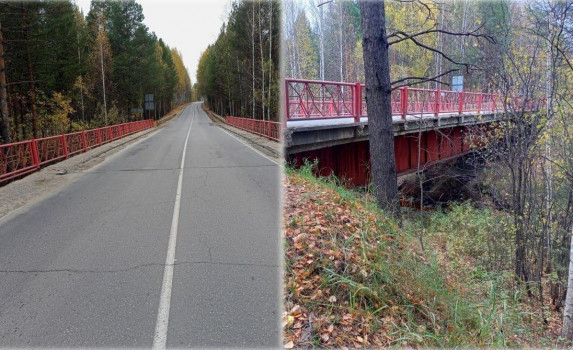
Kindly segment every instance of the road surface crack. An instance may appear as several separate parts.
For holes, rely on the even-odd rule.
[[[109,173],[130,172],[144,172],[165,171],[171,171],[180,170],[180,166],[176,168],[161,168],[151,169],[147,168],[133,169],[120,169],[112,170],[96,171],[92,171],[88,170],[83,172],[90,174],[104,174]]]
[[[264,165],[244,165],[224,166],[192,166],[185,168],[188,169],[223,169],[242,168],[254,168],[273,167],[277,167],[277,165],[275,164],[266,164]]]
[[[161,267],[163,268],[168,265],[170,266],[195,265],[210,265],[233,266],[258,267],[271,268],[280,267],[277,265],[267,264],[245,263],[222,262],[206,261],[183,261],[171,264],[159,263],[152,263],[142,264],[122,269],[102,270],[74,269],[64,268],[60,269],[32,270],[0,270],[0,274],[23,274],[46,273],[92,273],[96,274],[101,273],[120,273],[152,267]]]

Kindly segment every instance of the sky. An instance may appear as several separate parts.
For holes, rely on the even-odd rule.
[[[221,26],[226,20],[231,8],[231,0],[135,0],[143,6],[144,22],[151,31],[155,32],[158,37],[163,39],[166,44],[177,49],[182,55],[184,63],[194,84],[196,80],[196,70],[201,53],[206,49],[208,45],[214,43],[220,31]],[[86,16],[89,11],[90,0],[74,0]]]

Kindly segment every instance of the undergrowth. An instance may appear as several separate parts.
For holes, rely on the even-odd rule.
[[[483,347],[534,346],[549,346],[554,344],[541,325],[538,315],[523,303],[523,289],[514,283],[513,275],[507,269],[511,248],[511,226],[505,217],[486,208],[476,209],[469,203],[453,205],[446,211],[437,211],[405,217],[401,225],[380,211],[369,194],[346,189],[335,177],[317,178],[313,175],[316,164],[307,163],[297,170],[287,167],[285,219],[285,313],[284,326],[286,347],[372,347],[400,345],[437,347],[478,346]],[[420,231],[425,241],[425,251],[419,243]]]

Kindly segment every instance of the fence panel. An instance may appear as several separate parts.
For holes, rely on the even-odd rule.
[[[0,182],[7,181],[19,176],[30,173],[39,168],[38,160],[36,157],[35,145],[33,141],[29,140],[29,141],[0,145]]]
[[[367,116],[365,84],[295,79],[285,79],[286,115],[286,121],[354,117],[357,122],[361,116]],[[400,115],[404,119],[408,115],[432,115],[436,116],[441,113],[494,112],[504,110],[504,102],[501,97],[495,94],[424,89],[403,87],[391,91],[391,102],[392,116]],[[545,104],[543,100],[532,99],[524,102],[519,99],[511,99],[507,99],[507,105],[513,108],[521,107],[527,110],[536,110]]]
[[[266,121],[246,118],[242,118],[231,116],[226,116],[226,122],[227,124],[238,128],[258,135],[263,136],[276,141],[280,141],[281,135],[281,123],[272,121]]]
[[[61,160],[76,154],[101,145],[108,142],[155,126],[152,120],[143,120],[95,129],[88,130],[30,140],[8,144],[0,145],[0,183],[8,181],[27,174],[37,170],[43,165]],[[265,129],[264,133],[273,133]]]

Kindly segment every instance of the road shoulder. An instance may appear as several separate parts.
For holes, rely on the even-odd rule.
[[[282,159],[283,151],[282,143],[271,140],[231,126],[227,125],[224,118],[216,114],[207,108],[202,103],[201,107],[209,117],[214,124],[231,133],[247,143],[249,145],[269,157],[278,162]]]
[[[145,130],[111,142],[90,150],[84,153],[78,154],[65,160],[45,167],[38,171],[18,180],[12,182],[0,187],[0,220],[6,218],[17,210],[34,204],[44,199],[57,192],[77,179],[86,171],[100,164],[114,155],[130,146],[139,142],[159,131],[181,115],[184,108],[177,112],[175,117],[171,118],[166,122],[155,128]]]

